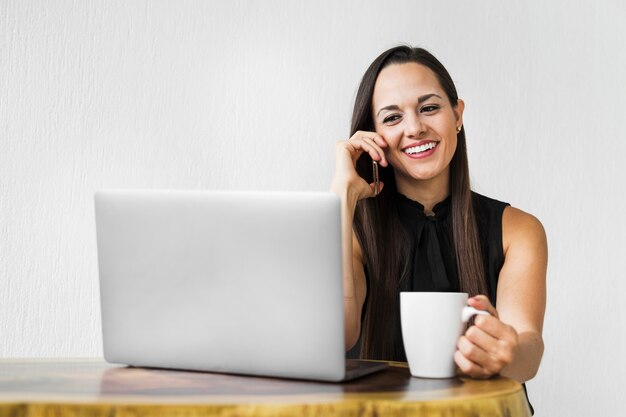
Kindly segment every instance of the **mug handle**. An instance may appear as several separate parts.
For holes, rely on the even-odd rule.
[[[479,310],[473,307],[469,306],[464,306],[462,312],[461,319],[463,323],[465,323],[470,320],[469,319],[475,315],[490,315],[490,313],[484,310]]]

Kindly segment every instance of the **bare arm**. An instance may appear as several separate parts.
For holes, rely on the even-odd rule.
[[[344,295],[345,346],[348,351],[358,340],[360,333],[360,325],[361,313],[366,293],[366,287],[362,253],[359,243],[354,235],[352,225],[357,202],[361,199],[375,196],[373,184],[369,184],[359,176],[355,169],[356,162],[363,152],[368,152],[372,159],[379,161],[384,166],[388,166],[381,147],[387,146],[382,137],[373,132],[357,132],[347,141],[338,141],[335,146],[335,170],[331,190],[340,196],[341,200],[343,277]],[[381,187],[385,186],[381,182]]]
[[[348,350],[354,346],[360,336],[361,314],[366,294],[366,286],[361,248],[352,229],[352,224],[354,212],[354,205],[349,202],[350,199],[347,196],[342,199],[342,239],[344,300],[345,340],[345,349]]]
[[[532,378],[536,375],[542,358],[544,346],[542,337],[543,323],[546,305],[546,278],[548,257],[546,236],[542,225],[537,219],[530,215],[514,208],[506,208],[503,218],[503,232],[505,251],[505,263],[500,273],[497,295],[497,308],[502,321],[514,327],[519,336],[517,350],[514,360],[502,370],[501,374],[523,382]]]
[[[505,261],[500,273],[497,291],[497,308],[492,307],[486,296],[473,297],[468,303],[472,306],[490,311],[493,317],[483,316],[477,318],[474,325],[459,339],[458,348],[455,359],[462,371],[471,376],[479,378],[499,374],[524,382],[534,377],[539,367],[543,353],[543,345],[542,332],[546,298],[547,242],[543,226],[536,218],[518,209],[507,207],[503,215],[503,247],[505,255]]]

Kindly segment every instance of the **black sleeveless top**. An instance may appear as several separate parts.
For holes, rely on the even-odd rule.
[[[409,275],[410,279],[400,283],[398,291],[460,292],[452,233],[450,209],[450,197],[435,205],[431,216],[425,215],[423,205],[398,193],[393,198],[402,224],[408,233],[410,245],[410,255],[409,264],[411,271]],[[502,214],[507,204],[472,192],[472,199],[479,235],[489,299],[494,306],[496,305],[496,295],[499,273],[504,261],[502,238]],[[399,319],[395,324],[394,354],[393,361],[406,361]],[[348,357],[357,357],[360,350],[360,342],[348,353]],[[366,267],[366,280],[369,281]],[[365,313],[365,306],[363,307],[363,318]]]
[[[425,215],[423,205],[398,193],[395,199],[400,219],[410,238],[411,246],[411,258],[409,264],[411,268],[410,280],[400,284],[400,291],[460,292],[460,288],[454,248],[450,210],[450,196],[433,207],[433,215]],[[496,305],[496,295],[499,273],[504,261],[502,238],[502,216],[504,209],[508,204],[472,192],[472,198],[480,241],[489,299],[494,306]],[[396,360],[406,361],[402,338],[401,329],[398,322],[396,326],[395,351]]]
[[[411,246],[409,264],[411,268],[410,279],[400,283],[400,291],[421,291],[456,292],[460,291],[452,233],[450,209],[450,196],[433,207],[434,216],[425,216],[423,205],[397,192],[394,199],[401,222],[408,233]],[[488,291],[487,295],[492,305],[496,306],[496,294],[499,274],[504,262],[502,231],[502,217],[504,210],[509,204],[472,192],[472,201],[476,219]],[[407,361],[402,340],[401,327],[399,321],[395,325],[395,349],[393,361]],[[348,352],[348,357],[358,358],[360,349],[360,339],[356,346]]]

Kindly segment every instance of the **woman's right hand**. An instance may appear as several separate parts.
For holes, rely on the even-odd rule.
[[[352,348],[360,336],[362,310],[367,291],[362,254],[360,246],[353,229],[353,218],[357,202],[362,199],[376,196],[374,184],[368,184],[357,172],[355,167],[358,160],[364,152],[383,167],[389,166],[382,149],[388,146],[384,138],[374,132],[358,131],[348,140],[338,141],[335,145],[335,170],[331,188],[341,199],[342,251],[343,269],[345,337],[346,349]],[[380,183],[381,190],[384,184]]]
[[[348,194],[355,202],[364,198],[374,197],[376,195],[374,183],[368,184],[356,171],[356,162],[364,152],[368,153],[373,160],[378,162],[383,167],[387,167],[388,165],[383,149],[387,144],[383,137],[374,132],[362,131],[357,131],[348,141],[343,140],[339,141],[335,144],[335,171],[331,187],[332,190],[340,195],[344,195]],[[380,181],[380,191],[385,185]]]

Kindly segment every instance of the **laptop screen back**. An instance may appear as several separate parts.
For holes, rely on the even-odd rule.
[[[138,366],[160,367],[339,381],[344,375],[344,347],[340,207],[339,197],[330,193],[172,191],[101,191],[96,194],[96,215],[104,352],[107,361]]]

